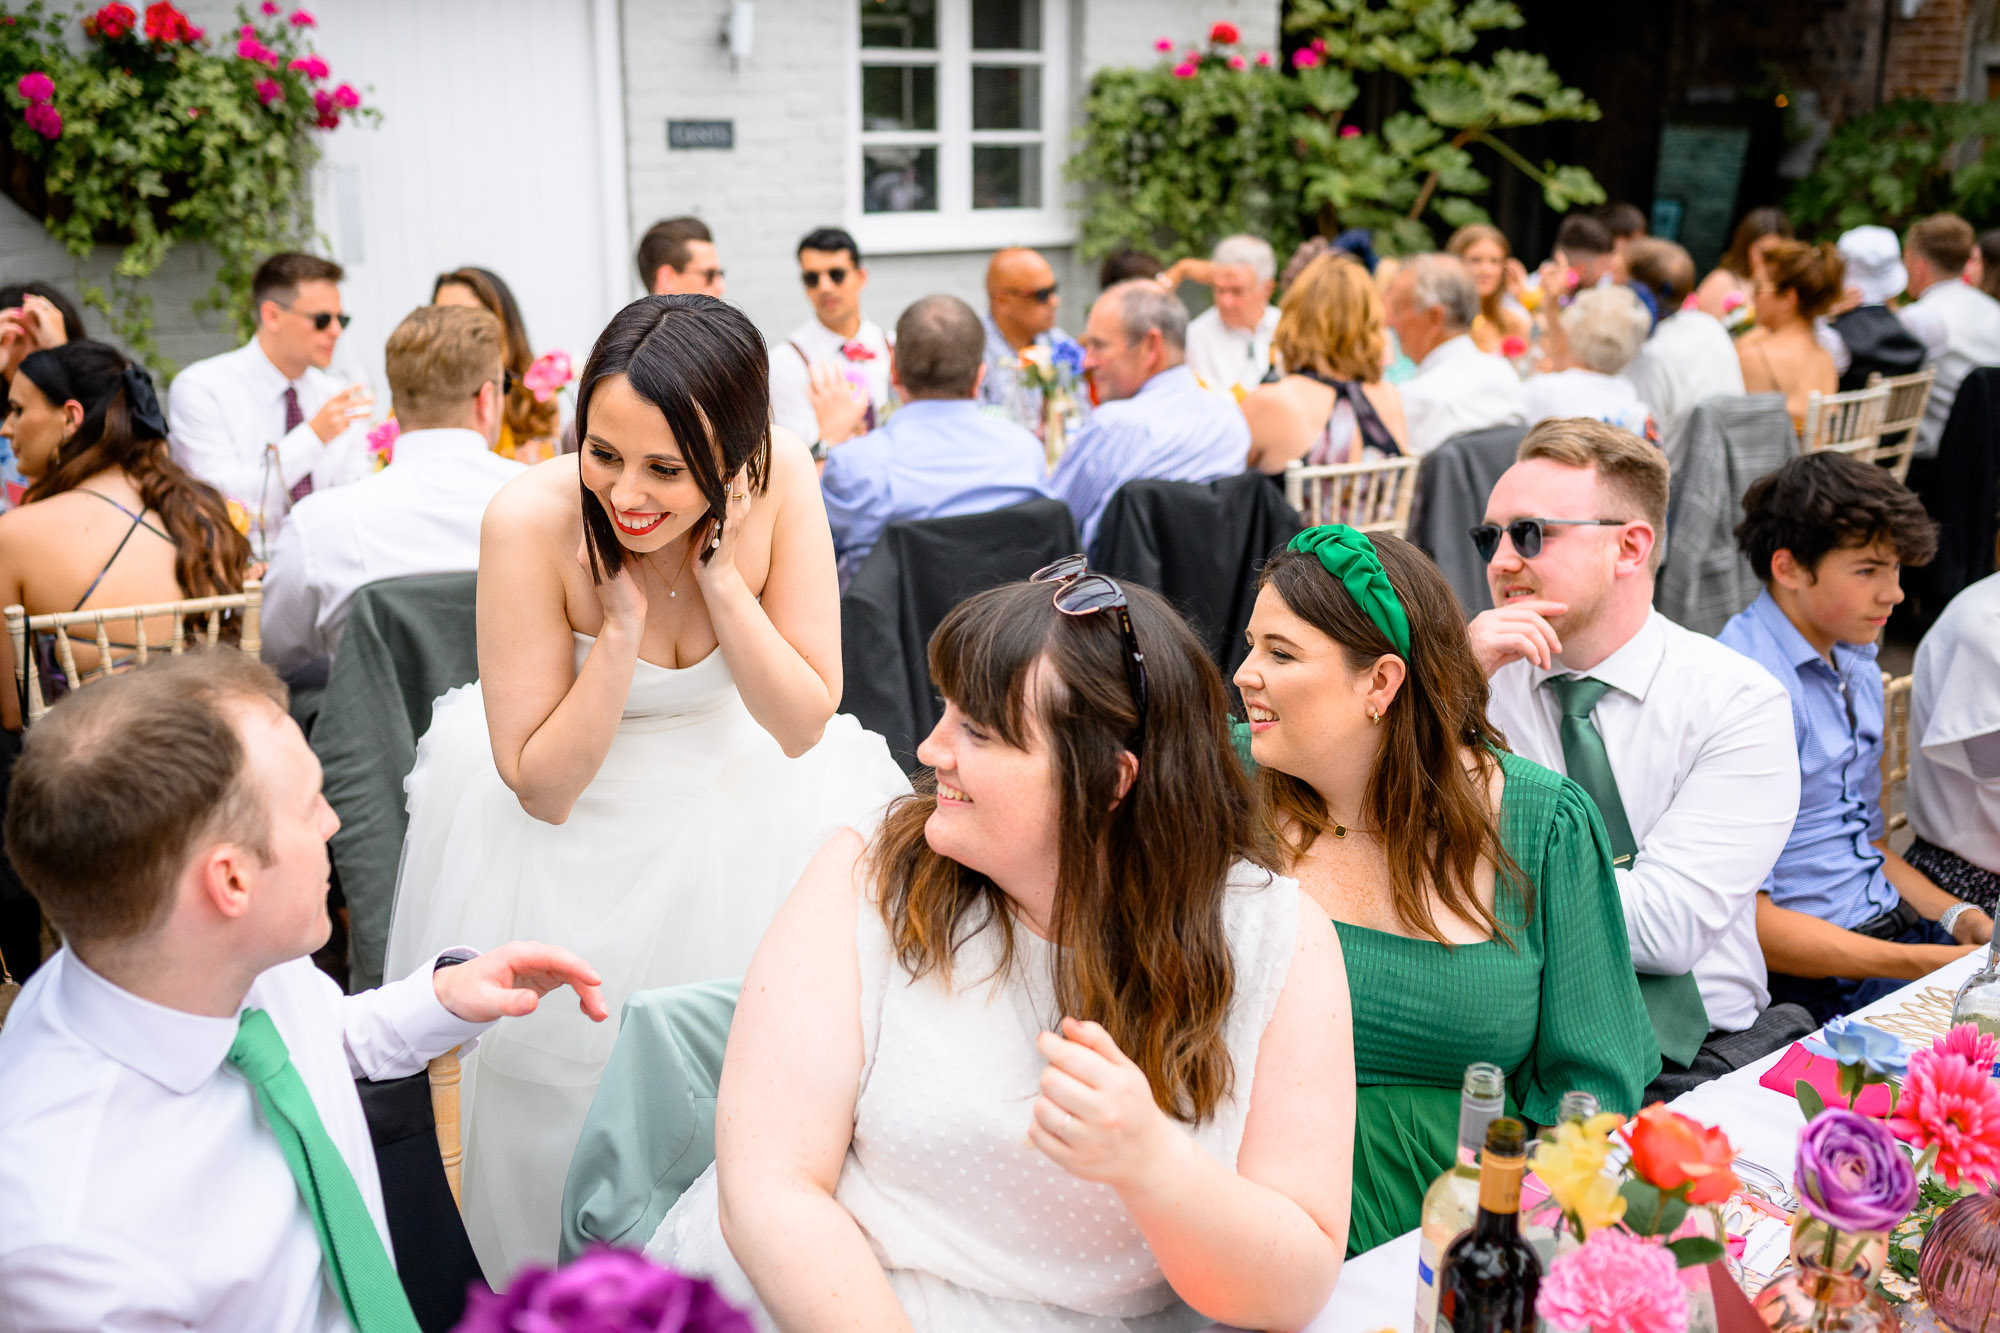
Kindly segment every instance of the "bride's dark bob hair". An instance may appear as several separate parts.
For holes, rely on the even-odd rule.
[[[1158,1105],[1185,1123],[1206,1120],[1234,1085],[1223,1032],[1235,983],[1223,918],[1227,877],[1237,859],[1271,865],[1248,779],[1230,747],[1225,691],[1216,667],[1178,613],[1149,589],[1124,585],[1147,670],[1149,700],[1143,753],[1131,788],[1120,798],[1121,756],[1129,751],[1140,720],[1124,665],[1124,640],[1111,614],[1070,617],[1053,608],[1051,584],[1014,583],[983,592],[955,608],[930,640],[929,661],[935,687],[964,713],[1012,747],[1046,746],[1058,792],[1059,863],[1052,920],[1055,998],[1059,1013],[1097,1021],[1146,1074]],[[931,849],[924,828],[936,805],[934,774],[923,777],[919,791],[894,803],[869,854],[885,920],[903,966],[918,978],[933,970],[949,986],[956,947],[996,920],[1005,932],[1001,969],[1014,965],[1012,912],[1003,891],[987,877]]]
[[[616,315],[597,340],[579,382],[575,424],[579,450],[589,448],[589,409],[596,389],[609,377],[622,375],[640,397],[660,410],[692,477],[710,507],[694,538],[704,563],[712,556],[711,541],[727,509],[728,486],[739,471],[747,472],[750,493],[763,494],[769,479],[771,423],[766,345],[754,325],[735,307],[704,295],[651,295],[632,302]],[[627,557],[601,500],[580,480],[582,512],[594,579],[599,582],[620,572]]]

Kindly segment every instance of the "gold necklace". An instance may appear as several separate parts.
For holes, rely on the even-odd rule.
[[[694,543],[690,540],[687,547],[681,567],[676,572],[669,586],[669,598],[677,598],[677,588],[680,578],[684,576],[690,566],[694,550]]]

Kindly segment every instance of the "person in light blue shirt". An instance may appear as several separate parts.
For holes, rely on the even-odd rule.
[[[1046,496],[1043,447],[1028,430],[983,411],[977,397],[984,376],[985,331],[978,316],[963,300],[935,294],[913,303],[898,320],[889,371],[901,404],[880,428],[831,450],[821,480],[843,591],[889,522],[987,512]]]
[[[1757,601],[1732,619],[1717,638],[1765,667],[1789,693],[1801,770],[1800,807],[1787,843],[1759,896],[1757,925],[1773,1002],[1802,1003],[1820,1021],[1851,1011],[1991,939],[1992,919],[1945,892],[1888,847],[1882,805],[1881,765],[1885,724],[1884,691],[1875,640],[1901,595],[1900,564],[1923,564],[1935,553],[1936,531],[1915,495],[1874,464],[1825,450],[1798,458],[1750,486],[1736,540],[1766,588]]]
[[[1184,362],[1188,314],[1180,300],[1153,281],[1133,280],[1108,288],[1092,308],[1084,330],[1085,371],[1097,387],[1100,403],[1070,442],[1050,478],[1050,489],[1069,504],[1087,549],[1094,541],[1104,507],[1120,485],[1138,479],[1208,482],[1245,471],[1251,434],[1239,407],[1228,398],[1206,392]]]

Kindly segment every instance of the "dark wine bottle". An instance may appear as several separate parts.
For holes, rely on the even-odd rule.
[[[1542,1272],[1539,1257],[1519,1229],[1519,1195],[1525,1160],[1525,1128],[1520,1120],[1503,1116],[1490,1124],[1480,1165],[1479,1206],[1472,1228],[1452,1242],[1443,1255],[1437,1277],[1438,1303],[1435,1333],[1534,1333],[1536,1326],[1535,1301]]]

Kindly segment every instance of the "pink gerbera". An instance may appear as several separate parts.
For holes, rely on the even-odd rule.
[[[1934,1048],[1941,1054],[1960,1056],[1976,1065],[1993,1066],[2000,1048],[2000,1043],[1993,1035],[1982,1032],[1973,1023],[1965,1022],[1951,1028],[1943,1038],[1934,1043]]]
[[[2000,1184],[2000,1086],[1992,1078],[1992,1038],[1957,1037],[1955,1032],[1912,1056],[1896,1110],[1886,1123],[1895,1136],[1926,1152],[1934,1152],[1934,1169],[1949,1187],[1957,1190],[1965,1177]],[[1982,1062],[1968,1059],[1957,1047],[1989,1057]]]

